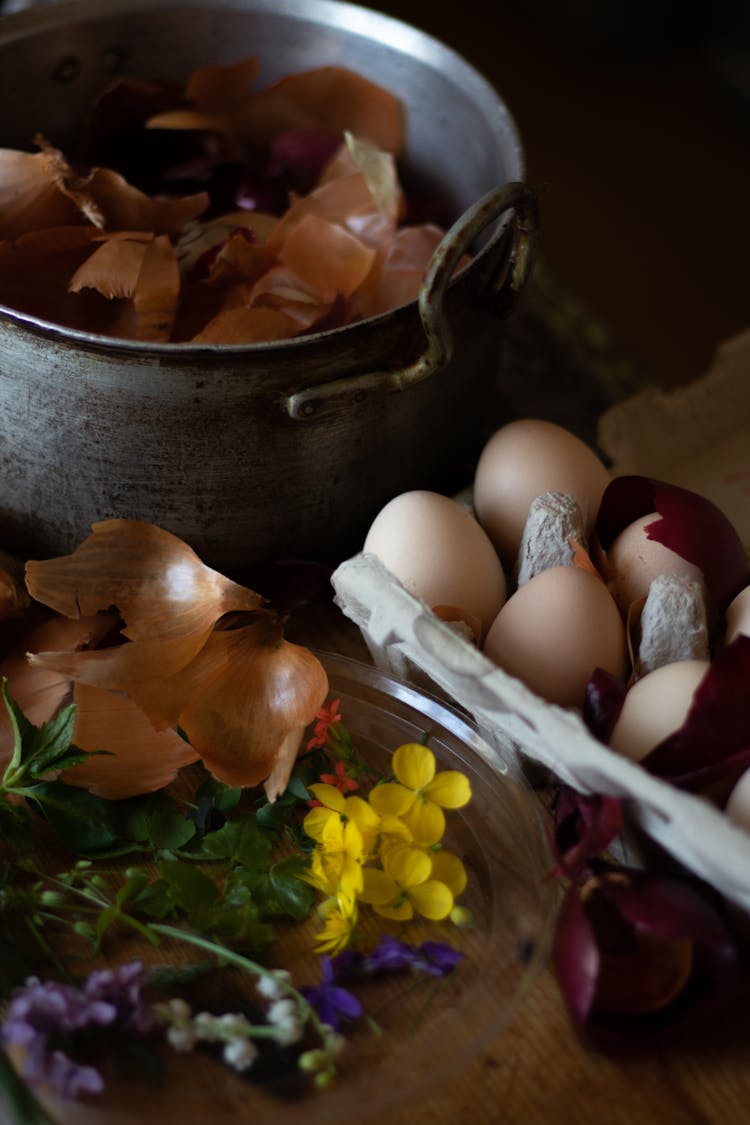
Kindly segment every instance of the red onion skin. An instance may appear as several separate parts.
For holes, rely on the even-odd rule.
[[[646,770],[684,789],[700,792],[720,783],[727,792],[750,764],[750,638],[740,634],[732,643],[718,652],[695,692],[689,712],[681,728],[651,750],[640,763]]]
[[[557,792],[553,808],[555,824],[552,841],[552,849],[556,859],[556,866],[553,874],[559,877],[575,878],[583,873],[592,859],[602,854],[623,829],[624,816],[621,801],[617,798],[599,794],[585,795],[568,786],[561,786]]]
[[[705,893],[688,881],[651,872],[628,869],[611,869],[584,882],[570,884],[559,914],[554,947],[554,963],[559,985],[579,1035],[594,1046],[612,1047],[658,1040],[704,1022],[747,996],[748,988],[736,945],[718,910]],[[663,1006],[643,1011],[607,1011],[597,1006],[597,997],[608,992],[602,951],[611,937],[601,925],[601,907],[622,928],[622,933],[648,939],[656,950],[663,943],[691,943],[692,967],[688,978],[677,996],[670,996]],[[618,959],[618,974],[627,970],[627,960]],[[638,976],[633,976],[633,993],[638,991]],[[669,944],[661,947],[661,955],[669,955]]]
[[[661,516],[647,526],[647,537],[661,543],[702,571],[710,603],[706,608],[714,625],[732,600],[750,581],[746,552],[741,539],[731,523],[718,506],[695,492],[647,477],[635,475],[614,477],[603,494],[595,527],[596,536],[601,547],[606,552],[620,532],[641,517],[655,511]]]
[[[583,711],[583,718],[590,732],[602,742],[608,742],[621,712],[627,692],[628,686],[601,668],[596,668],[586,687]]]

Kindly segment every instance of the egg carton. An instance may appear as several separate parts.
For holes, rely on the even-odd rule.
[[[332,578],[337,604],[361,630],[376,666],[411,683],[435,685],[472,716],[488,747],[489,763],[503,773],[523,773],[528,762],[536,763],[581,792],[607,794],[623,800],[629,820],[691,870],[743,910],[750,911],[750,833],[738,827],[705,798],[684,792],[650,774],[639,765],[613,752],[592,736],[578,712],[547,703],[490,661],[449,624],[437,618],[423,601],[411,594],[375,556],[361,553],[339,565]],[[599,445],[612,459],[614,473],[641,473],[697,490],[722,507],[748,545],[750,535],[750,331],[721,347],[710,373],[688,387],[670,393],[651,388],[610,409],[600,420]],[[676,435],[670,450],[665,433]]]

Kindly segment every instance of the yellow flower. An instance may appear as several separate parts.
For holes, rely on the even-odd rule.
[[[343,825],[352,821],[359,831],[362,842],[362,850],[368,854],[375,845],[380,817],[368,802],[358,796],[345,796],[334,786],[324,783],[316,783],[309,787],[319,805],[308,813],[304,819],[303,826],[307,834],[317,841],[322,841],[324,837],[335,831],[331,826],[337,821]]]
[[[338,818],[331,821],[311,856],[311,871],[315,884],[326,893],[335,895],[340,892],[347,895],[356,896],[362,888],[362,862],[364,857],[361,833],[353,821],[341,822]]]
[[[335,954],[345,948],[349,943],[358,921],[358,911],[356,899],[345,894],[339,894],[328,899],[319,906],[318,913],[324,920],[323,927],[316,937],[315,947],[317,954]]]
[[[436,773],[435,754],[422,744],[410,743],[401,746],[393,753],[392,766],[396,781],[377,786],[370,793],[370,804],[381,816],[390,815],[401,818],[411,833],[415,843],[421,846],[430,847],[441,839],[445,830],[444,809],[457,809],[467,804],[471,796],[469,779],[459,771],[451,770]]]
[[[383,858],[383,869],[367,868],[363,871],[363,886],[360,896],[360,900],[373,906],[376,912],[385,917],[399,921],[411,920],[415,912],[431,920],[439,920],[448,916],[454,904],[453,894],[447,885],[432,877],[432,861],[429,855],[419,849],[410,847],[400,847],[386,852]]]
[[[448,886],[454,897],[458,897],[465,889],[467,884],[467,874],[463,863],[458,856],[441,847],[432,854],[432,878],[436,879]]]
[[[387,814],[380,818],[377,846],[377,855],[382,860],[389,853],[404,847],[414,847],[413,835],[402,820],[395,816]]]

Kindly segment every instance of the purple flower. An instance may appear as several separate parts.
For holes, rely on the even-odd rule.
[[[83,1094],[97,1094],[103,1091],[104,1083],[101,1073],[94,1067],[77,1063],[62,1051],[56,1050],[46,1056],[44,1069],[34,1081],[42,1081],[64,1098],[76,1099]],[[25,1077],[30,1078],[27,1071]]]
[[[434,941],[425,941],[419,948],[422,958],[418,966],[420,970],[431,975],[442,977],[453,971],[463,958],[463,954],[446,943],[442,943]]]
[[[32,1083],[43,1083],[63,1096],[74,1098],[83,1093],[99,1093],[104,1087],[103,1077],[95,1067],[82,1064],[74,1058],[76,1045],[80,1048],[83,1033],[106,1027],[142,1033],[152,1030],[156,1021],[141,997],[142,967],[138,961],[112,970],[97,970],[91,973],[81,988],[53,981],[41,982],[33,977],[11,997],[2,1027],[2,1041],[24,1048],[23,1076]]]
[[[364,971],[368,974],[407,970],[426,973],[433,976],[443,976],[452,971],[464,956],[448,944],[432,941],[426,941],[417,946],[386,935],[381,938],[377,946],[365,960]]]
[[[331,962],[335,983],[342,985],[350,984],[361,980],[365,975],[366,958],[362,952],[352,949],[346,949],[332,957]]]
[[[156,1020],[151,1009],[142,997],[143,979],[143,966],[138,960],[112,969],[96,970],[91,973],[84,984],[83,993],[90,1003],[106,1003],[114,1007],[116,1023],[124,1030],[133,1030],[143,1035],[154,1029]]]
[[[363,1015],[364,1010],[360,1001],[353,994],[336,983],[334,968],[330,959],[325,955],[322,959],[322,980],[319,986],[306,987],[300,990],[307,1001],[314,1009],[322,1021],[335,1029],[340,1027],[342,1020],[355,1021]]]

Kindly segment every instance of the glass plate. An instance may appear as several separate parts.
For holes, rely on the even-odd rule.
[[[392,753],[402,742],[426,742],[436,755],[439,769],[459,769],[469,776],[473,793],[469,806],[446,814],[445,846],[463,858],[469,885],[458,901],[470,910],[474,924],[460,928],[451,923],[411,922],[397,929],[363,906],[365,924],[374,937],[389,931],[410,941],[437,940],[450,942],[466,955],[456,970],[444,979],[398,973],[354,989],[379,1027],[379,1035],[365,1022],[348,1034],[334,1083],[323,1091],[308,1085],[301,1094],[286,1080],[258,1085],[202,1054],[168,1055],[166,1081],[162,1089],[112,1088],[98,1104],[48,1102],[60,1123],[120,1125],[127,1122],[224,1122],[240,1118],[270,1125],[334,1125],[338,1122],[379,1120],[391,1108],[403,1109],[424,1090],[469,1063],[512,1018],[523,1019],[522,1004],[548,954],[557,901],[556,882],[547,877],[552,866],[542,807],[529,788],[485,760],[493,754],[464,717],[441,701],[369,666],[337,655],[318,653],[329,675],[331,698],[340,698],[342,719],[363,759],[386,770]],[[307,924],[274,925],[277,939],[272,950],[274,963],[290,969],[295,985],[319,983],[320,964],[312,949],[318,922],[313,918]]]

